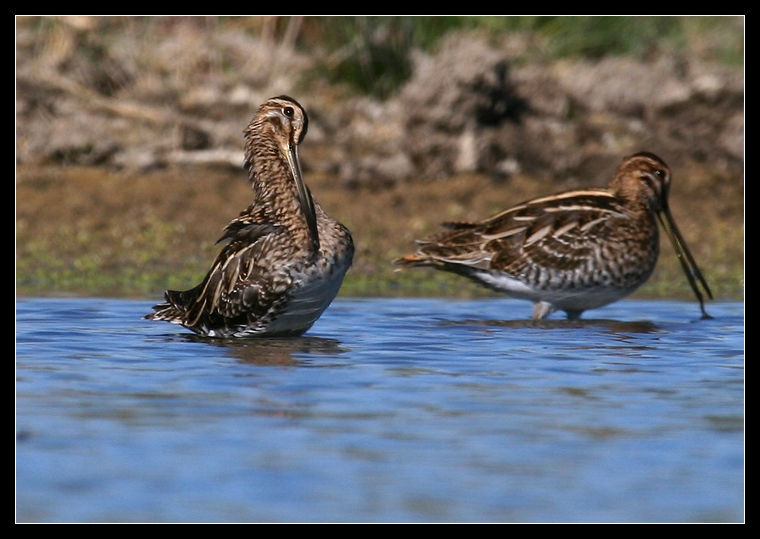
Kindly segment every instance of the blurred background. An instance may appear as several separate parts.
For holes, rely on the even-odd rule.
[[[674,171],[670,208],[717,298],[741,299],[744,290],[744,17],[75,17],[16,17],[16,294],[157,297],[167,288],[182,289],[197,285],[213,260],[222,228],[252,201],[242,162],[243,130],[264,99],[285,93],[297,99],[310,113],[310,129],[301,151],[307,184],[328,213],[350,227],[359,250],[341,295],[436,295],[470,297],[492,294],[455,277],[426,271],[395,272],[389,261],[414,249],[414,240],[434,233],[442,220],[479,220],[526,199],[570,188],[605,185],[623,156],[643,149],[659,154]],[[638,295],[692,298],[671,246],[664,244],[656,274]]]

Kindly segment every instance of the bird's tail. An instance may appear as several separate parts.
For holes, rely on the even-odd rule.
[[[189,296],[195,289],[183,292],[171,290],[165,291],[165,302],[152,306],[154,312],[149,314],[144,317],[146,319],[184,324],[187,317],[187,306],[191,304]]]
[[[399,269],[412,267],[416,267],[427,266],[431,265],[431,260],[429,256],[423,253],[417,253],[413,254],[410,254],[400,258],[394,260],[393,264],[399,267]]]

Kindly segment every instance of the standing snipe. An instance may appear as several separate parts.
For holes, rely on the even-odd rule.
[[[587,189],[564,192],[523,203],[483,221],[475,223],[446,223],[449,230],[420,243],[419,251],[395,261],[400,267],[427,266],[465,276],[492,289],[534,302],[533,319],[542,319],[556,310],[564,310],[570,319],[577,319],[583,311],[600,307],[625,297],[645,282],[653,272],[659,253],[658,219],[671,240],[686,276],[698,300],[704,318],[708,317],[698,283],[711,299],[712,294],[676,226],[668,206],[671,173],[667,165],[653,153],[641,152],[624,159],[606,189]]]
[[[200,335],[218,337],[280,336],[299,335],[308,330],[334,299],[353,258],[354,248],[351,235],[345,227],[327,215],[313,199],[303,179],[297,148],[308,131],[308,117],[301,105],[290,97],[281,96],[267,100],[259,109],[245,131],[245,166],[248,170],[254,194],[253,203],[226,227],[220,242],[228,242],[217,257],[207,275],[199,285],[187,291],[166,291],[165,303],[157,304],[146,318],[180,324]]]

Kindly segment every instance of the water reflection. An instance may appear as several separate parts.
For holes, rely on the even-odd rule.
[[[619,302],[590,320],[500,320],[512,302],[373,299],[336,301],[312,332],[298,339],[208,340],[141,320],[148,302],[81,300],[24,300],[17,307],[16,392],[16,465],[17,519],[24,521],[288,522],[295,521],[739,521],[743,519],[744,465],[744,330],[741,304],[714,304],[715,322],[695,321],[692,303]]]
[[[347,349],[341,346],[340,340],[310,336],[274,338],[238,339],[214,339],[201,337],[193,334],[180,336],[187,342],[201,342],[217,347],[224,348],[229,356],[244,364],[264,366],[302,366],[310,363],[309,355],[335,355],[347,353]]]
[[[443,326],[471,326],[476,325],[517,329],[545,329],[549,330],[564,329],[579,329],[602,328],[614,333],[658,333],[664,330],[651,321],[625,321],[602,319],[564,320],[562,319],[538,320],[526,319],[514,320],[472,320],[444,321],[438,323]]]

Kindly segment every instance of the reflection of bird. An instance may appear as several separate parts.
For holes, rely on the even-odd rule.
[[[488,287],[535,303],[533,319],[542,319],[556,310],[564,310],[570,319],[578,318],[583,311],[603,306],[627,296],[647,280],[653,272],[659,252],[658,219],[671,240],[690,284],[699,301],[703,317],[708,317],[697,281],[711,299],[711,292],[679,232],[669,210],[668,202],[671,174],[666,164],[654,154],[641,152],[624,159],[606,189],[587,189],[570,191],[528,201],[478,223],[447,223],[449,230],[421,243],[418,252],[394,261],[402,267],[427,266],[462,275]]]
[[[327,215],[313,199],[303,180],[297,148],[307,132],[308,118],[304,109],[293,98],[281,96],[270,99],[261,106],[246,130],[245,165],[249,170],[254,196],[253,203],[228,225],[220,241],[228,242],[217,257],[205,279],[195,288],[183,292],[170,290],[165,293],[165,302],[153,307],[155,312],[145,318],[179,323],[201,335],[219,337],[244,337],[266,335],[299,335],[309,329],[334,299],[353,258],[354,248],[351,235],[345,227]]]
[[[261,366],[303,366],[307,365],[314,366],[314,362],[322,360],[327,356],[331,358],[329,362],[332,368],[337,364],[332,360],[347,351],[338,340],[306,335],[298,339],[263,336],[253,339],[219,338],[209,342],[214,345],[224,349],[224,355],[242,363]],[[208,339],[192,334],[186,334],[181,336],[189,342],[197,342],[198,340],[209,341]]]

